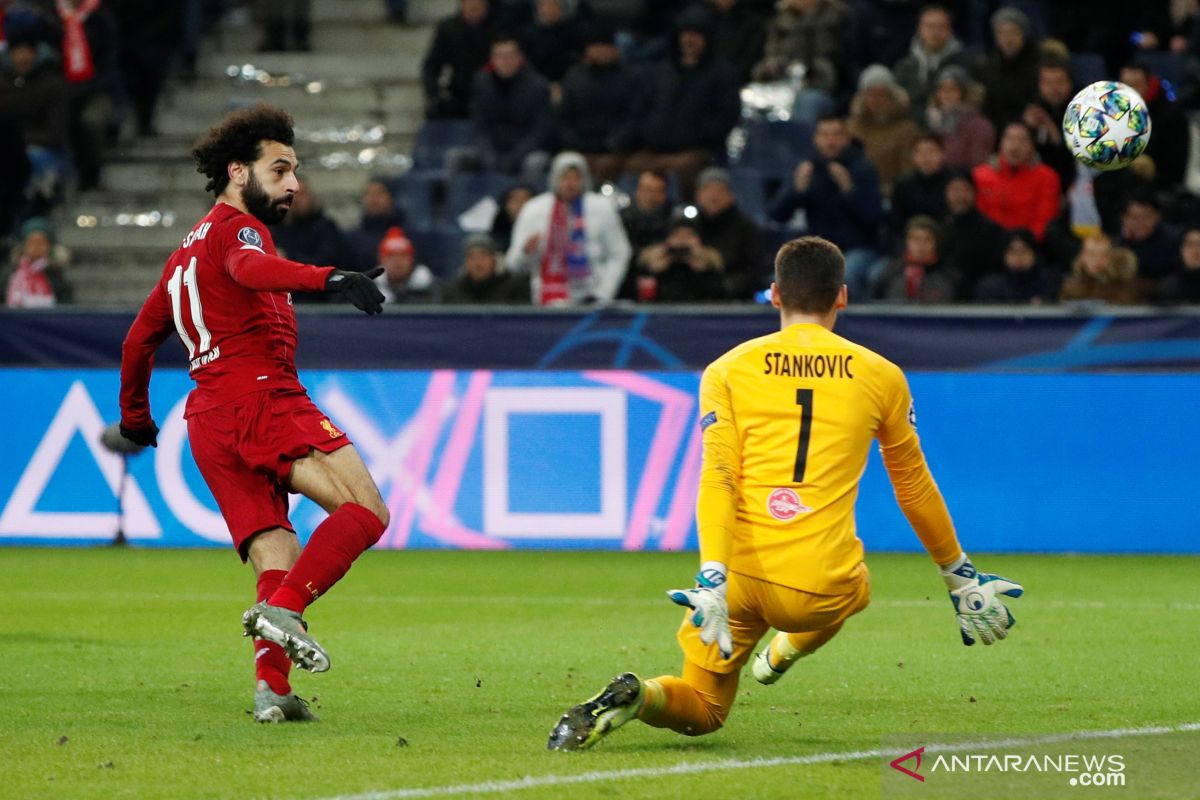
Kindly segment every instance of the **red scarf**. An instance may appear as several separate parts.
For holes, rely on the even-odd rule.
[[[49,280],[45,274],[45,270],[48,265],[48,260],[44,258],[33,260],[26,257],[22,257],[16,270],[9,281],[6,293],[6,305],[11,308],[41,308],[53,306],[56,300],[54,291]]]
[[[75,8],[66,0],[57,0],[57,10],[63,24],[63,54],[66,79],[70,83],[83,83],[95,78],[95,69],[91,51],[84,29],[84,22],[99,6],[102,0],[82,0]]]
[[[540,305],[547,305],[565,302],[570,299],[567,270],[568,228],[568,211],[565,203],[555,197],[547,239],[546,247],[542,259],[540,273],[541,280]]]

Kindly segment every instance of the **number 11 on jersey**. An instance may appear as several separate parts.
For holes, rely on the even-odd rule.
[[[181,266],[176,267],[167,285],[167,290],[171,299],[172,309],[176,330],[187,350],[189,359],[194,359],[198,353],[207,352],[211,346],[211,334],[204,323],[202,308],[196,275],[197,269],[197,257],[192,257],[186,269]],[[191,318],[200,340],[198,348],[189,335],[183,323],[183,313],[181,291],[184,285],[187,289]]]

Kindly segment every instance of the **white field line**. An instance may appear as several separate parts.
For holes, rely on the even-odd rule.
[[[566,786],[638,778],[653,778],[729,770],[766,768],[782,766],[803,766],[826,763],[875,759],[905,755],[906,749],[873,749],[858,751],[825,752],[801,756],[752,759],[724,759],[712,761],[686,762],[666,767],[640,768],[586,772],[577,774],[532,776],[514,780],[387,790],[322,798],[321,800],[399,800],[460,795],[507,794],[533,788]],[[926,752],[955,752],[1024,747],[1070,741],[1127,738],[1200,731],[1200,721],[1184,724],[1063,733],[1041,736],[976,742],[936,744],[926,746]]]

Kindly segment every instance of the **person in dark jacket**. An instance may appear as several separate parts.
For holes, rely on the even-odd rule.
[[[620,211],[620,218],[632,249],[631,263],[618,294],[618,298],[631,300],[637,297],[637,264],[643,249],[666,238],[672,214],[669,192],[669,178],[665,172],[648,170],[639,175],[631,203]]]
[[[1179,233],[1163,221],[1162,208],[1157,196],[1152,189],[1146,188],[1129,196],[1122,218],[1119,245],[1132,251],[1136,257],[1140,274],[1155,283],[1175,271],[1179,250]]]
[[[594,23],[584,32],[584,54],[582,62],[569,70],[563,81],[562,100],[559,110],[559,138],[562,149],[577,151],[585,155],[594,180],[601,183],[616,179],[620,174],[634,136],[636,121],[632,114],[632,99],[637,97],[641,87],[639,76],[633,68],[623,63],[611,29]]]
[[[797,210],[805,210],[808,233],[829,239],[842,249],[846,262],[846,280],[853,302],[865,302],[871,297],[870,288],[887,266],[879,253],[879,230],[885,214],[876,169],[850,139],[845,119],[829,115],[818,121],[813,137],[815,157],[798,165],[791,181],[786,182],[772,204],[769,215],[778,222],[787,223]]]
[[[697,180],[696,201],[698,208],[697,227],[703,244],[713,248],[721,254],[729,296],[734,299],[750,299],[754,291],[763,287],[765,275],[760,228],[739,208],[730,184],[730,175],[724,168],[710,167],[702,172]]]
[[[506,252],[511,242],[512,230],[518,215],[523,205],[538,193],[529,184],[519,183],[505,191],[499,199],[498,207],[490,227],[489,234],[495,249],[501,252]]]
[[[460,0],[458,13],[438,22],[431,46],[422,64],[422,81],[425,97],[426,118],[469,118],[472,83],[477,72],[486,65],[490,53],[489,49],[494,33],[488,0]]]
[[[1017,228],[1007,232],[1003,255],[1004,270],[985,276],[976,284],[975,297],[980,303],[1029,304],[1038,305],[1055,302],[1058,297],[1062,276],[1044,265],[1033,233],[1027,229]]]
[[[958,292],[958,276],[949,270],[940,250],[941,228],[933,218],[925,215],[917,215],[910,219],[905,226],[904,245],[899,254],[890,264],[875,287],[876,295],[884,300],[926,304],[950,303],[956,299]]]
[[[1167,95],[1167,90],[1160,78],[1152,74],[1145,65],[1137,61],[1122,67],[1119,79],[1138,92],[1145,100],[1153,126],[1152,133],[1145,152],[1154,162],[1156,168],[1154,184],[1161,190],[1173,190],[1183,183],[1187,169],[1190,139],[1187,119],[1175,101]]]
[[[573,8],[568,6],[568,0],[535,0],[534,19],[522,29],[519,38],[522,50],[533,68],[553,84],[560,83],[571,65],[577,60],[581,46],[579,21],[573,13]]]
[[[1003,229],[980,212],[976,205],[976,192],[971,173],[965,170],[955,170],[948,176],[945,193],[947,213],[942,219],[941,256],[948,270],[958,276],[960,291],[959,299],[968,301],[975,297],[975,285],[983,276],[1000,272],[1003,268],[1002,258],[1006,237]]]
[[[1010,122],[1020,119],[1028,103],[1035,97],[1037,92],[1039,55],[1037,44],[1030,38],[1031,26],[1028,17],[1019,10],[1005,7],[992,15],[992,27],[995,39],[995,47],[988,55],[980,71],[979,80],[985,85],[983,112],[999,131]]]
[[[32,171],[27,152],[21,125],[11,113],[0,111],[0,174],[6,177],[0,183],[0,253],[9,233],[20,216],[26,201],[25,193]]]
[[[496,243],[484,234],[474,234],[464,241],[464,261],[461,273],[443,292],[442,301],[447,304],[529,305],[530,301],[530,282],[528,276],[511,274],[500,270],[500,264]]]
[[[641,121],[638,131],[639,150],[626,162],[625,170],[632,172],[654,169],[677,173],[685,196],[691,196],[696,175],[725,147],[726,138],[738,121],[740,113],[739,83],[735,69],[727,61],[714,55],[710,45],[711,29],[708,16],[702,9],[694,8],[683,14],[676,25],[671,57],[658,65],[645,78],[647,90],[642,92],[633,117]]]
[[[85,40],[73,56],[64,56],[64,62],[74,61],[74,69],[64,63],[70,107],[69,137],[80,191],[95,189],[99,185],[107,141],[116,130],[115,103],[122,92],[119,59],[118,23],[105,5],[89,7],[80,0],[67,0],[58,7],[58,13],[64,27],[70,18],[77,18],[82,22]],[[66,43],[61,30],[55,34]]]
[[[549,159],[548,151],[553,145],[554,128],[549,83],[527,63],[516,39],[506,35],[498,35],[491,45],[491,58],[487,67],[476,74],[472,88],[471,115],[479,138],[483,167],[510,175],[523,174],[531,180],[544,175]]]
[[[1062,121],[1068,105],[1074,94],[1074,90],[1068,62],[1045,58],[1039,67],[1037,95],[1026,107],[1021,118],[1032,130],[1037,151],[1042,162],[1058,173],[1061,187],[1072,187],[1076,177],[1076,162],[1069,148],[1063,142]]]
[[[709,0],[713,13],[713,29],[712,46],[716,55],[725,59],[734,66],[741,84],[750,83],[752,70],[762,57],[766,33],[767,18],[745,0]]]
[[[928,216],[937,221],[946,214],[945,192],[950,173],[944,162],[944,152],[940,141],[936,136],[927,133],[919,136],[912,147],[912,169],[904,174],[897,180],[893,189],[889,219],[889,229],[890,249],[894,252],[901,251],[908,221],[918,215]]]
[[[665,239],[643,249],[637,260],[637,298],[639,302],[670,303],[689,303],[718,301],[728,299],[728,284],[723,275],[723,262],[720,254],[715,248],[705,245],[701,239],[697,220],[681,212],[673,216]]]
[[[69,103],[66,84],[61,67],[49,49],[42,46],[33,38],[11,37],[8,42],[8,51],[0,57],[0,112],[11,114],[20,124],[28,147],[41,149],[60,156],[66,153],[69,141]]]
[[[300,181],[290,209],[283,221],[270,227],[271,234],[281,257],[307,264],[345,268],[347,257],[347,247],[345,238],[334,220],[324,212],[306,181]],[[310,302],[324,302],[327,294],[323,293],[294,293],[294,299]]]
[[[1200,227],[1193,223],[1183,233],[1180,248],[1180,267],[1176,272],[1160,281],[1155,300],[1162,303],[1175,303],[1200,304]]]
[[[896,80],[909,95],[913,116],[918,119],[922,117],[929,97],[936,91],[939,74],[944,68],[952,66],[967,68],[970,63],[970,57],[954,34],[950,12],[942,5],[928,5],[921,10],[918,21],[916,34],[913,38],[908,54],[896,62],[893,72]]]
[[[395,198],[387,182],[381,178],[373,178],[365,184],[361,204],[362,208],[360,226],[346,233],[347,251],[347,268],[357,271],[366,271],[376,266],[378,255],[378,246],[391,227],[404,227],[405,213],[397,207]]]
[[[153,136],[157,134],[155,123],[158,101],[172,63],[180,51],[184,36],[186,3],[157,0],[104,0],[117,19],[121,43],[120,58],[125,88],[132,104],[138,133],[142,136]]]

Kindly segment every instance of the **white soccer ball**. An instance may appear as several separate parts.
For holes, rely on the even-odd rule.
[[[1150,114],[1141,95],[1126,84],[1114,81],[1099,81],[1088,86],[1078,92],[1068,105],[1062,123],[1066,144],[1078,161],[1093,169],[1105,171],[1126,167],[1144,151],[1149,141],[1151,130]]]

